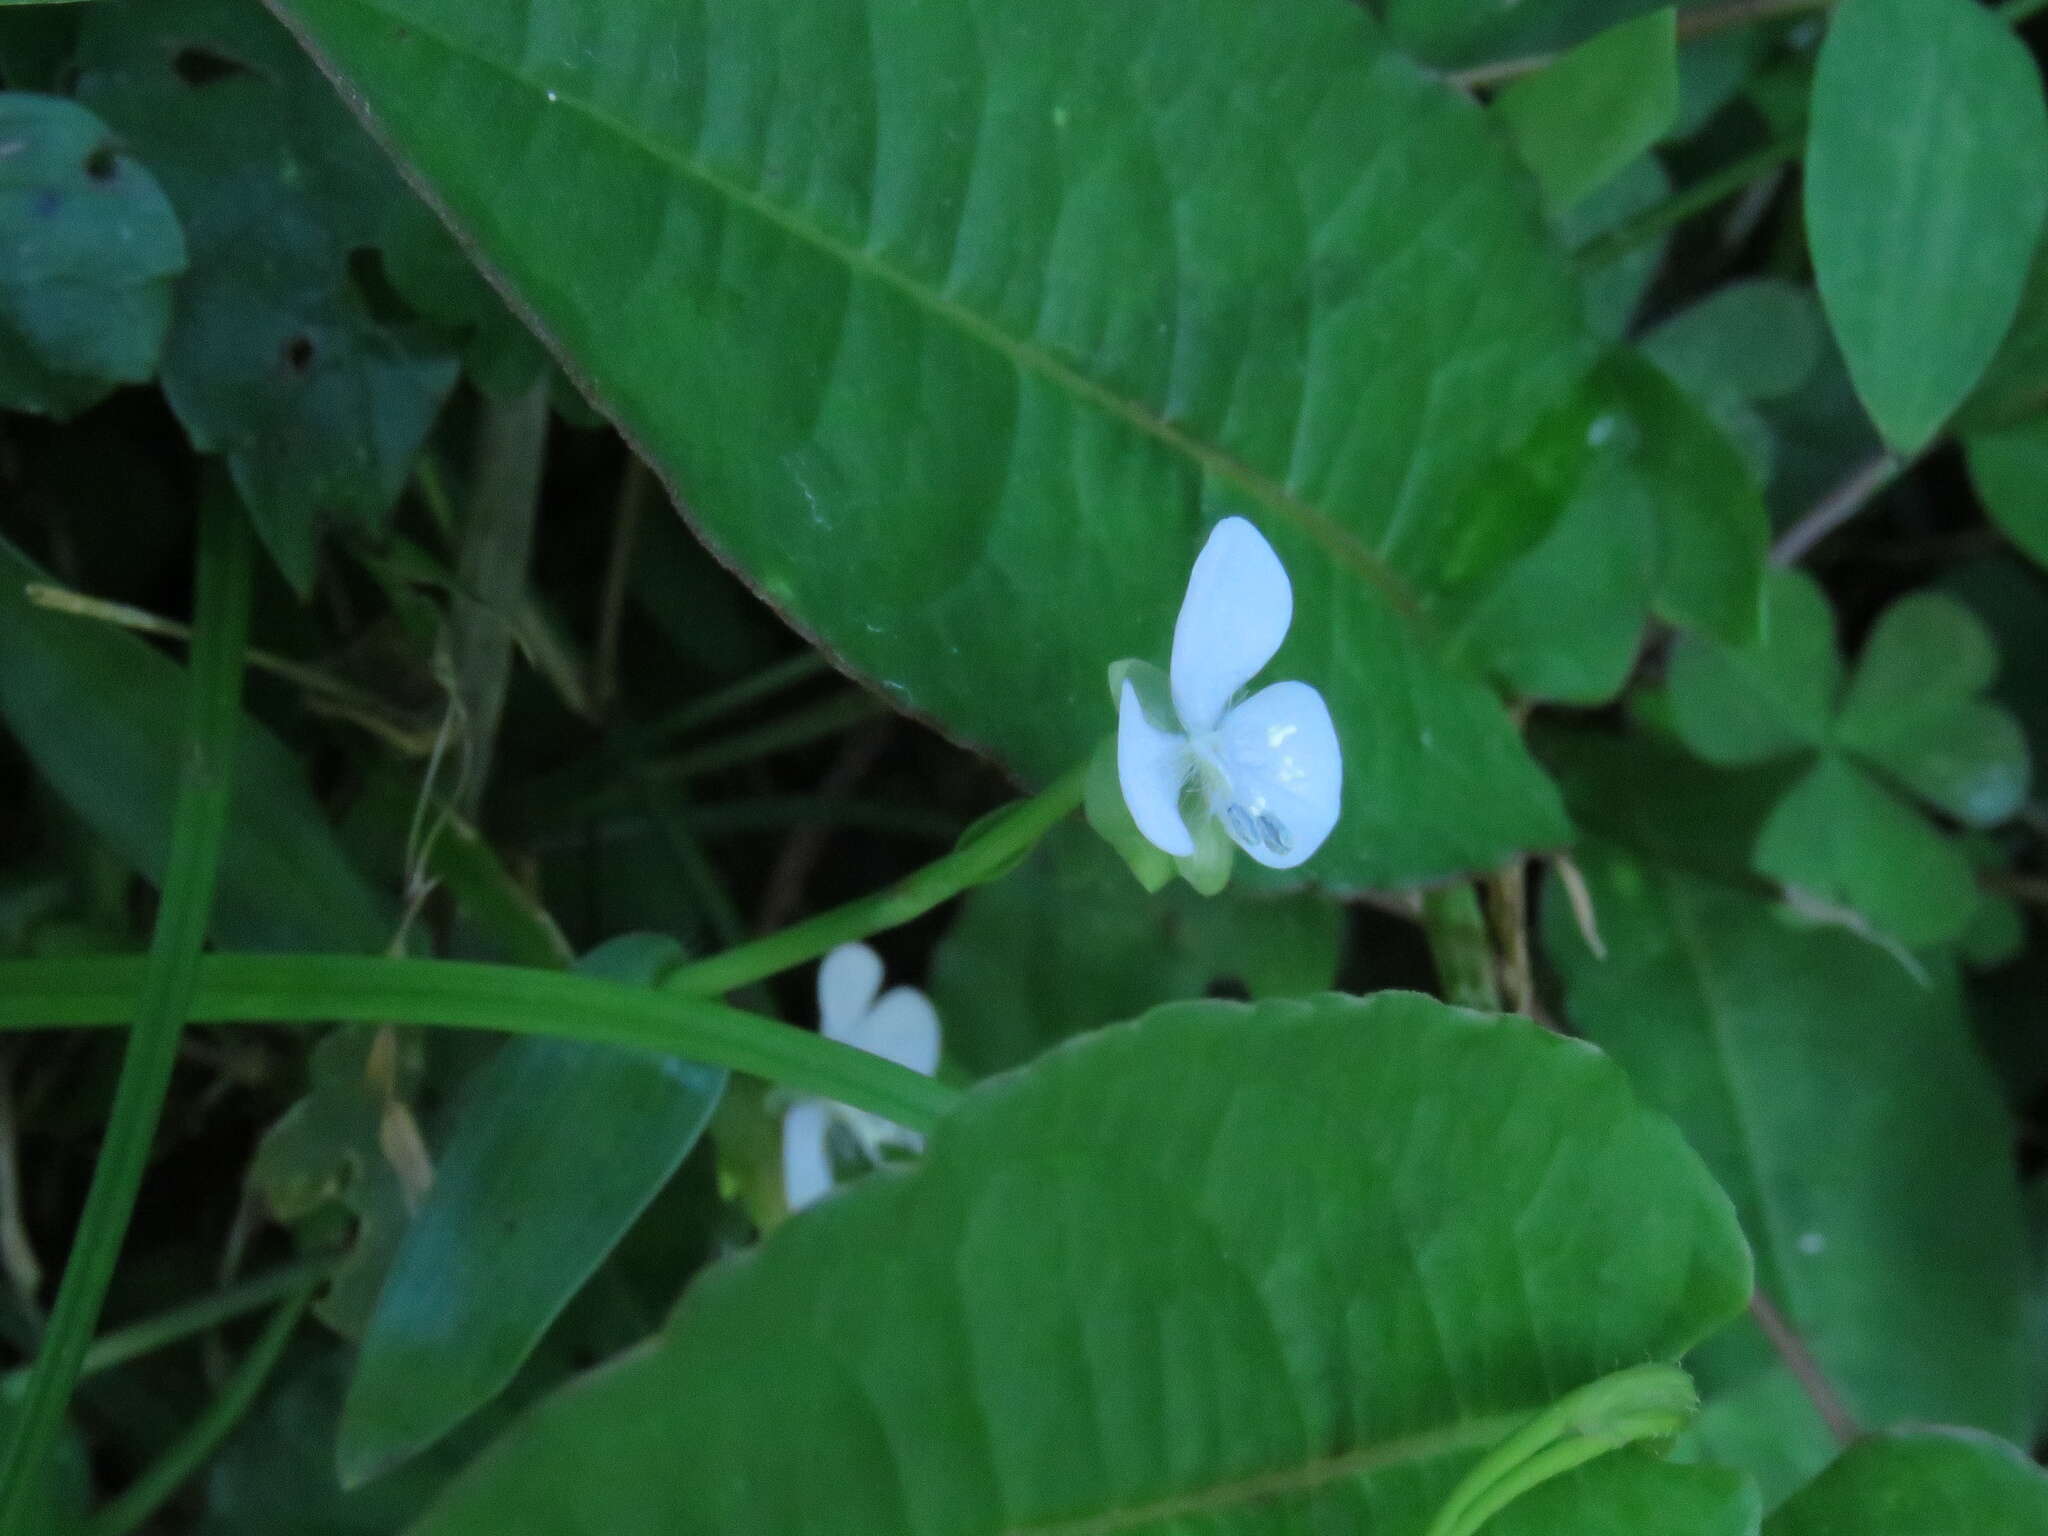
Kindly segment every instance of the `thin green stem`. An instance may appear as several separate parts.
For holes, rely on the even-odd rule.
[[[193,1423],[124,1493],[100,1509],[86,1525],[85,1536],[123,1536],[147,1520],[212,1454],[247,1413],[269,1377],[316,1290],[319,1281],[304,1282],[275,1312],[219,1393]]]
[[[343,1252],[302,1259],[266,1274],[237,1283],[101,1335],[86,1352],[79,1372],[83,1380],[206,1332],[226,1322],[279,1301],[309,1285],[318,1285],[347,1258]],[[29,1374],[26,1365],[0,1377],[0,1395],[19,1390],[14,1384]]]
[[[1579,247],[1573,258],[1582,269],[1596,269],[1646,244],[1690,218],[1742,190],[1755,180],[1800,155],[1806,142],[1804,125],[1711,174]]]
[[[721,1003],[564,972],[454,961],[347,956],[213,955],[202,958],[187,1015],[193,1022],[307,1024],[343,1019],[482,1029],[594,1041],[653,1050],[727,1067],[876,1113],[911,1130],[928,1131],[956,1098],[956,1091],[875,1055]],[[102,1026],[125,1019],[143,977],[143,963],[130,958],[96,958],[0,962],[0,1030],[54,1026]]]
[[[816,652],[804,651],[771,664],[754,673],[651,722],[633,733],[636,741],[649,747],[689,732],[792,685],[829,671],[827,661]]]
[[[0,1536],[24,1530],[31,1515],[30,1500],[92,1338],[136,1199],[169,1084],[211,912],[219,856],[227,825],[240,718],[239,701],[249,616],[252,545],[246,517],[231,493],[216,488],[203,501],[200,522],[195,633],[179,786],[162,899],[149,953],[122,1004],[134,1019],[95,1173],[0,1479]]]
[[[885,712],[882,701],[861,691],[834,695],[767,724],[712,741],[669,759],[647,763],[647,772],[656,779],[686,778],[717,771],[795,748],[837,733]]]
[[[661,985],[672,994],[713,997],[811,961],[833,948],[910,921],[965,890],[998,877],[1014,867],[1043,836],[1081,804],[1086,778],[1086,764],[1065,774],[1037,796],[1010,804],[969,830],[958,848],[885,890],[671,972]]]
[[[1675,1436],[1697,1408],[1697,1396],[1689,1376],[1676,1365],[1652,1363],[1623,1369],[1570,1392],[1533,1417],[1484,1456],[1466,1474],[1439,1509],[1425,1536],[1469,1536],[1509,1502],[1542,1482],[1609,1450],[1640,1440]]]

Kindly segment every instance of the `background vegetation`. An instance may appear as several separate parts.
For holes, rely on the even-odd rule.
[[[2031,0],[1706,0],[1673,12],[1630,0],[696,0],[100,0],[0,6],[0,1321],[5,1532],[1375,1531],[2039,1536],[2048,1483],[2032,1459],[2048,1408],[2047,824],[2030,767],[2048,732],[2048,128]],[[1112,661],[1161,662],[1203,531],[1232,513],[1258,524],[1293,577],[1295,624],[1272,672],[1322,690],[1346,752],[1343,816],[1302,870],[1148,889],[1107,776]],[[936,1083],[816,1037],[812,961],[861,937],[937,1005],[946,1051]],[[808,1095],[934,1132],[927,1156],[786,1217],[777,1126]]]

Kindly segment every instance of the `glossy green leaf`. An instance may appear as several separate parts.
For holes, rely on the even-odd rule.
[[[1927,1429],[1871,1436],[1848,1448],[1821,1476],[1774,1512],[1764,1526],[1765,1536],[2015,1536],[2036,1536],[2048,1527],[2048,1475],[2013,1446],[1984,1435],[1949,1429]]]
[[[1517,1021],[1474,1016],[1409,993],[1369,999],[1173,1004],[977,1087],[942,1122],[919,1166],[846,1189],[780,1227],[756,1253],[716,1269],[689,1291],[659,1343],[559,1392],[478,1463],[415,1529],[423,1536],[503,1530],[943,1532],[1345,1528],[1414,1536],[1476,1455],[1528,1411],[1626,1362],[1672,1357],[1742,1306],[1750,1271],[1725,1201],[1666,1122],[1639,1109],[1620,1074],[1596,1053]],[[1659,1479],[1681,1509],[1700,1474],[1624,1455],[1504,1516],[1502,1532],[1585,1530],[1608,1485]]]
[[[1971,479],[1992,521],[2023,551],[2039,564],[2048,565],[2048,413],[2027,418],[2016,425],[1970,434],[1964,444]]]
[[[1797,898],[1863,915],[1878,934],[1912,948],[1956,940],[1967,930],[1980,904],[1975,874],[1960,848],[1848,759],[1833,753],[1824,755],[1775,807],[1754,848],[1754,866]]]
[[[2029,750],[2016,719],[1978,696],[1996,680],[1999,658],[1991,633],[1962,602],[1941,592],[1912,593],[1886,610],[1865,643],[1835,726],[1836,739],[1942,811],[1970,826],[1991,826],[2012,816],[2026,799],[2030,775]]]
[[[1668,673],[1672,724],[1686,745],[1709,762],[1724,765],[1756,763],[1822,744],[1834,709],[1841,668],[1828,601],[1811,578],[1796,570],[1778,570],[1767,581],[1762,635],[1756,645],[1732,648],[1705,636],[1683,636],[1673,649]]]
[[[1020,1065],[1066,1037],[1134,1016],[1156,1003],[1203,996],[1218,983],[1236,983],[1255,997],[1300,995],[1325,989],[1335,980],[1343,910],[1327,900],[1308,896],[1265,898],[1237,893],[1206,900],[1178,882],[1148,895],[1115,852],[1089,827],[1070,822],[1048,836],[1018,872],[968,894],[953,925],[933,953],[928,989],[944,1023],[947,1053],[978,1076]]]
[[[1660,139],[1676,119],[1679,103],[1676,8],[1666,7],[1607,30],[1503,90],[1492,107],[1537,180],[1548,209],[1567,209],[1607,182]]]
[[[1586,371],[1573,275],[1548,240],[1520,170],[1478,109],[1387,50],[1370,18],[1342,0],[1138,0],[1109,11],[1083,0],[974,0],[939,11],[905,0],[686,11],[652,0],[611,7],[598,28],[572,0],[291,0],[282,9],[384,130],[592,392],[673,482],[706,537],[773,600],[890,695],[1043,781],[1077,762],[1112,725],[1101,669],[1122,655],[1163,661],[1189,565],[1210,522],[1241,511],[1270,536],[1294,579],[1295,625],[1270,674],[1313,682],[1351,742],[1343,820],[1309,872],[1337,886],[1403,883],[1562,838],[1557,802],[1477,676],[1448,664],[1426,613],[1439,598],[1477,596],[1535,541],[1559,508],[1474,492]],[[507,173],[549,197],[505,199]]]
[[[114,143],[105,125],[73,101],[0,91],[0,319],[0,407],[67,416],[97,401],[119,383],[145,381],[154,374],[171,313],[171,280],[185,265],[184,238],[168,201],[148,170]]]
[[[465,1086],[429,1193],[407,1227],[377,1299],[343,1411],[337,1460],[344,1485],[356,1486],[436,1441],[506,1387],[545,1332],[680,1165],[706,1126],[724,1088],[726,1073],[666,1056],[574,1041],[526,1037],[506,1042]],[[621,981],[649,984],[682,953],[672,940],[636,936],[612,941],[584,958],[578,968]]]
[[[1805,215],[1821,297],[1861,397],[1889,443],[1904,453],[1920,450],[1979,381],[2015,317],[2029,260],[2048,214],[2048,110],[2032,56],[2003,20],[1971,0],[1846,0],[1832,10],[1813,86],[1811,134],[1804,179]]]
[[[407,195],[390,166],[277,26],[251,0],[103,0],[88,13],[81,46],[78,96],[146,156],[184,223],[192,264],[181,285],[161,371],[166,395],[196,448],[224,455],[272,556],[301,591],[311,583],[319,534],[328,523],[379,528],[401,488],[419,444],[456,376],[457,364],[437,339],[403,315],[383,317],[373,252],[388,204]]]
[[[160,880],[167,860],[180,726],[189,684],[185,670],[137,637],[107,625],[37,607],[23,595],[23,586],[46,578],[12,546],[0,540],[0,716],[42,773],[85,822],[138,872]],[[213,916],[214,935],[239,948],[374,952],[391,937],[393,916],[348,860],[309,793],[298,763],[260,723],[245,719],[236,779],[236,808],[222,852]]]
[[[1917,983],[1883,950],[1836,927],[1802,927],[1757,895],[1595,842],[1580,852],[1608,958],[1594,959],[1555,889],[1545,898],[1544,947],[1564,978],[1570,1023],[1613,1054],[1650,1102],[1671,1112],[1734,1200],[1758,1257],[1758,1282],[1798,1331],[1855,1414],[1874,1427],[1906,1420],[1944,1420],[2022,1436],[2033,1418],[2021,1345],[2026,1265],[2006,1114],[1972,1043],[1953,976],[1939,965]],[[1697,1370],[1708,1402],[1698,1430],[1710,1453],[1742,1461],[1779,1494],[1816,1470],[1830,1452],[1827,1433],[1762,1338],[1746,1327],[1703,1350]],[[1635,777],[1602,781],[1597,792],[1713,837],[1730,835],[1716,805],[1638,767]]]

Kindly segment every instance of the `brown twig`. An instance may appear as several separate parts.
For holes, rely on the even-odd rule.
[[[1750,1313],[1839,1445],[1847,1446],[1860,1437],[1862,1430],[1808,1348],[1784,1317],[1760,1289],[1751,1294]]]
[[[1771,564],[1782,567],[1796,564],[1818,543],[1864,510],[1879,492],[1896,480],[1906,467],[1906,462],[1890,452],[1882,452],[1856,469],[1803,515],[1773,546],[1770,553]]]

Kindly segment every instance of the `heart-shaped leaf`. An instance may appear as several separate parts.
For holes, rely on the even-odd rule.
[[[1478,1453],[1531,1411],[1625,1363],[1672,1357],[1742,1306],[1749,1266],[1724,1199],[1668,1124],[1638,1107],[1620,1074],[1596,1052],[1516,1020],[1491,1020],[1406,993],[1368,998],[1169,1005],[976,1088],[943,1120],[921,1165],[872,1177],[790,1220],[755,1253],[715,1270],[689,1291],[660,1341],[560,1392],[489,1453],[416,1528],[425,1536],[502,1530],[948,1532],[1164,1532],[1212,1522],[1250,1529],[1370,1528],[1380,1536],[1415,1536]],[[1505,1530],[1594,1530],[1608,1479],[1662,1479],[1676,1509],[1719,1511],[1694,1529],[1728,1530],[1746,1495],[1721,1472],[1707,1501],[1685,1491],[1701,1473],[1624,1457],[1602,1462]]]
[[[1962,602],[1941,592],[1908,595],[1886,611],[1866,642],[1836,722],[1835,738],[1944,812],[1971,826],[1990,826],[2010,818],[2025,800],[2030,776],[2029,752],[2019,724],[2008,712],[1979,698],[1995,681],[1999,655],[1989,630]]]
[[[67,416],[99,400],[118,383],[144,381],[153,375],[171,314],[171,280],[185,265],[185,244],[174,212],[150,173],[114,143],[107,126],[73,101],[10,91],[0,95],[0,333],[0,407]]]

